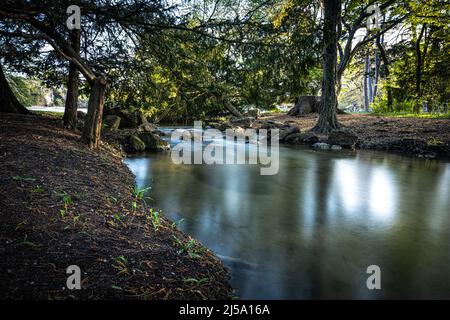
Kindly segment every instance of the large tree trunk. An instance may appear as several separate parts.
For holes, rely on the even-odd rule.
[[[339,13],[341,9],[341,0],[324,0],[324,22],[323,29],[324,53],[323,64],[324,68],[323,97],[323,104],[320,110],[318,123],[316,125],[313,129],[314,132],[319,133],[328,133],[335,129],[338,129],[340,126],[337,120],[337,107],[336,84],[337,77],[336,73],[337,57],[337,26]]]
[[[96,148],[99,146],[103,112],[104,100],[106,88],[106,80],[100,76],[99,78],[95,79],[91,85],[91,92],[88,104],[88,111],[85,120],[82,136],[82,140],[89,145],[90,148]]]
[[[30,113],[17,99],[11,89],[4,74],[1,63],[0,66],[0,112],[13,113],[29,114]]]
[[[70,62],[69,69],[69,76],[67,86],[67,92],[65,105],[65,109],[63,118],[64,124],[67,128],[75,129],[77,124],[77,111],[78,107],[79,85],[79,71],[74,63]],[[78,53],[80,49],[80,31],[76,29],[71,31],[71,44],[73,49]]]

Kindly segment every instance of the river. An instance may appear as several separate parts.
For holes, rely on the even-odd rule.
[[[137,184],[141,187],[151,186],[152,205],[158,207],[173,221],[183,220],[179,225],[180,229],[196,238],[216,253],[230,270],[232,286],[236,289],[236,294],[244,299],[387,299],[450,298],[450,164],[433,160],[413,159],[391,154],[359,151],[317,152],[304,147],[282,147],[280,149],[280,162],[278,175],[262,176],[258,165],[176,165],[171,160],[170,153],[141,155],[127,158],[125,162],[136,176]],[[368,290],[366,283],[368,277],[367,266],[379,265],[381,273],[381,290]]]

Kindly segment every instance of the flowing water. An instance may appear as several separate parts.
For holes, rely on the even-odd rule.
[[[171,160],[170,154],[150,154],[128,158],[126,162],[136,177],[137,184],[141,187],[152,186],[151,195],[155,205],[174,221],[184,219],[179,228],[196,238],[216,253],[231,271],[231,283],[239,296],[245,299],[300,299],[341,298],[356,299],[405,298],[450,298],[450,163],[406,158],[395,155],[371,152],[317,152],[304,148],[280,147],[280,167],[277,175],[261,176],[258,165],[176,165]],[[368,290],[366,283],[369,276],[366,272],[369,265],[378,265],[381,270],[381,290]]]

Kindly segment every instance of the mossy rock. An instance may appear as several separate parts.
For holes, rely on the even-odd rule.
[[[133,146],[134,151],[138,152],[142,152],[146,150],[146,144],[138,137],[134,135],[130,136],[130,141],[132,148]]]
[[[113,115],[109,115],[107,116],[106,116],[103,122],[106,124],[107,130],[114,131],[118,130],[121,122],[121,118],[118,116]]]
[[[142,132],[139,136],[140,140],[142,140],[145,144],[147,152],[148,151],[165,151],[170,149],[170,145],[167,141],[163,140],[158,136],[150,132]]]

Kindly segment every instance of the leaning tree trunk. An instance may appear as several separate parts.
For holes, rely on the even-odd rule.
[[[337,107],[336,84],[337,76],[336,72],[337,60],[337,25],[339,13],[341,9],[341,0],[324,0],[324,21],[323,30],[324,52],[323,64],[324,68],[323,89],[323,104],[320,109],[318,124],[312,129],[315,133],[328,133],[335,129],[338,129],[340,126],[337,120]]]
[[[29,114],[30,113],[17,99],[11,89],[4,74],[1,63],[0,66],[0,112],[13,113]]]
[[[106,88],[106,80],[101,77],[95,79],[91,85],[91,91],[89,100],[88,105],[88,111],[85,119],[85,123],[83,128],[82,139],[84,142],[88,144],[90,148],[96,148],[99,146],[103,112],[104,100]]]
[[[79,72],[77,68],[74,63],[70,62],[69,69],[69,74],[67,86],[67,92],[65,105],[65,109],[63,119],[65,126],[71,129],[75,129],[77,125],[77,111],[78,107],[79,85]],[[80,30],[75,29],[71,31],[71,45],[75,52],[79,53],[80,47]]]

